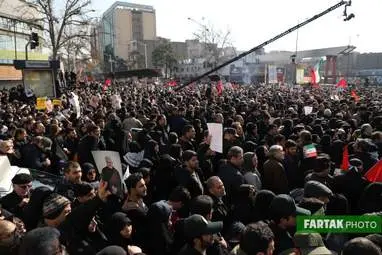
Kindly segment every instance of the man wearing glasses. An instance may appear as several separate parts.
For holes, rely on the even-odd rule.
[[[7,195],[0,200],[0,203],[4,209],[12,213],[17,217],[22,218],[22,214],[24,206],[29,202],[29,198],[32,185],[32,181],[33,179],[31,175],[23,173],[15,175],[16,176],[12,180],[13,188],[13,192]]]

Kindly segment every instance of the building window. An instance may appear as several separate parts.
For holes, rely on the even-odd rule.
[[[12,37],[7,35],[0,35],[0,48],[1,50],[5,50],[12,49],[13,46],[14,48],[14,42]]]

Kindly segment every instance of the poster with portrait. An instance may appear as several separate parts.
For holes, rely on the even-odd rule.
[[[113,194],[121,197],[123,196],[122,179],[123,174],[122,171],[122,166],[119,153],[114,151],[91,151],[98,170],[102,179],[108,183],[108,188]]]

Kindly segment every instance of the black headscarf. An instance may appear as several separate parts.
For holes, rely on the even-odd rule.
[[[149,236],[148,247],[150,254],[168,254],[171,252],[171,248],[173,243],[173,237],[172,233],[169,228],[169,221],[172,211],[172,209],[168,203],[164,201],[158,201],[160,202],[153,203],[150,208],[148,212],[147,217],[149,223],[150,229],[148,232]]]
[[[122,247],[127,247],[131,242],[132,241],[121,236],[120,231],[127,225],[131,225],[131,221],[124,212],[117,212],[112,215],[112,216],[110,221],[108,225],[106,225],[108,235],[109,243],[113,245],[118,245]]]
[[[25,225],[27,231],[31,230],[37,227],[39,221],[42,217],[42,209],[45,198],[49,196],[52,192],[49,188],[42,186],[43,187],[39,187],[32,191],[29,203],[26,205],[23,211],[23,221]]]
[[[254,208],[253,222],[255,222],[261,220],[267,220],[269,217],[269,207],[271,203],[271,202],[276,195],[271,191],[269,190],[261,190],[256,193],[254,201]]]

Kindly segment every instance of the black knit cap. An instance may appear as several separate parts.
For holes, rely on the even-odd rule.
[[[33,181],[33,179],[31,175],[23,173],[15,175],[13,179],[12,178],[12,183],[15,184],[20,185],[27,184]]]

